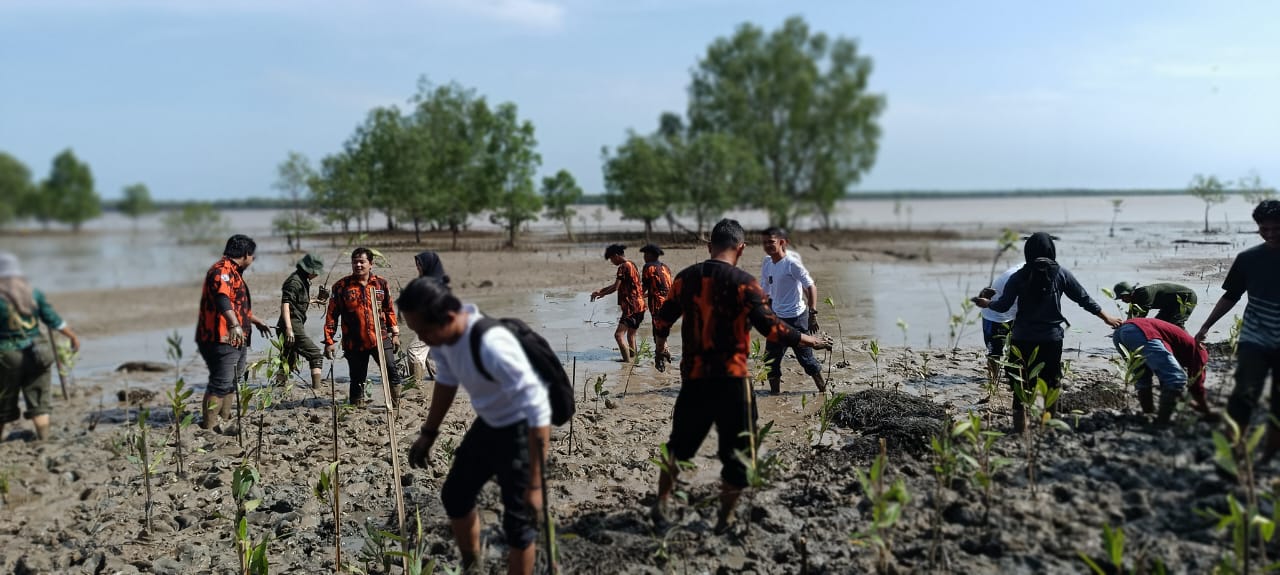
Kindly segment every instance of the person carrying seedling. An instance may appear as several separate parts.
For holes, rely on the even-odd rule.
[[[371,402],[364,393],[370,358],[387,367],[389,391],[394,406],[399,400],[400,373],[395,368],[395,352],[400,346],[397,318],[393,308],[387,281],[383,278],[372,273],[373,253],[368,248],[360,247],[353,250],[351,258],[352,273],[334,283],[330,296],[324,326],[325,357],[334,359],[335,339],[340,322],[343,353],[348,362],[350,379],[349,400],[352,405],[365,406]],[[380,358],[377,334],[379,330],[383,338]],[[375,299],[381,317],[375,320]],[[375,326],[375,321],[381,321],[381,326]]]
[[[1017,311],[1016,301],[1011,308],[1004,312],[997,312],[988,307],[980,310],[984,342],[987,350],[987,364],[989,381],[996,382],[999,371],[999,362],[1003,356],[1006,341],[1012,329],[1012,325]],[[996,277],[991,286],[982,289],[978,297],[992,300],[999,299],[1010,277],[1021,268],[1022,263],[1009,268]]]
[[[669,296],[670,288],[673,280],[670,268],[658,259],[664,252],[657,244],[649,243],[640,249],[643,255],[645,264],[642,270],[642,283],[647,305],[649,310],[657,310],[663,305]],[[664,354],[655,354],[655,363],[658,371],[665,371],[665,365],[671,361],[670,352]]]
[[[978,297],[972,300],[978,307],[1004,313],[1018,304],[1011,334],[1012,356],[1009,361],[1019,365],[1006,368],[1014,393],[1012,409],[1014,431],[1020,433],[1025,430],[1025,406],[1023,402],[1023,388],[1034,386],[1034,381],[1024,381],[1038,364],[1044,364],[1037,376],[1051,388],[1058,388],[1061,375],[1061,358],[1065,331],[1063,325],[1066,321],[1061,310],[1061,297],[1065,295],[1085,310],[1100,318],[1111,327],[1118,327],[1123,321],[1104,312],[1070,272],[1056,262],[1056,248],[1051,235],[1038,231],[1028,237],[1024,245],[1025,265],[1010,277],[998,299]]]
[[[802,333],[816,333],[817,299],[817,287],[807,269],[797,254],[788,252],[789,236],[785,228],[771,227],[762,231],[762,245],[766,256],[762,261],[760,280],[766,296],[765,300],[779,319]],[[807,375],[811,377],[820,393],[824,393],[826,388],[821,372],[821,366],[809,347],[792,345],[788,346],[780,342],[766,342],[766,361],[771,394],[778,394],[781,390],[781,362],[788,348],[793,349],[797,360]]]
[[[473,348],[472,335],[483,316],[475,305],[464,304],[439,282],[421,276],[406,286],[396,302],[408,327],[431,347],[438,368],[428,414],[408,457],[411,467],[425,468],[442,423],[461,385],[466,391],[477,417],[456,449],[440,495],[462,557],[463,572],[483,572],[479,519],[475,507],[482,488],[493,478],[499,484],[503,506],[502,523],[508,546],[508,573],[533,573],[536,555],[537,517],[543,506],[542,467],[546,460],[552,412],[548,392],[514,333],[499,324],[483,330]]]
[[[323,260],[309,253],[297,262],[295,271],[282,284],[281,310],[276,332],[284,334],[285,354],[289,370],[281,370],[280,377],[282,381],[287,379],[300,358],[306,359],[310,367],[311,383],[312,388],[318,388],[322,380],[323,355],[321,349],[306,332],[305,327],[308,309],[314,301],[310,296],[310,284],[324,268]]]
[[[203,285],[195,337],[197,347],[209,370],[209,380],[202,402],[202,429],[214,429],[220,417],[229,419],[235,400],[236,385],[246,372],[246,360],[252,334],[245,331],[244,326],[250,323],[257,327],[263,337],[271,337],[270,325],[253,315],[249,289],[241,274],[255,261],[256,242],[247,236],[238,233],[228,239],[224,248],[223,257],[209,268]]]
[[[636,333],[643,320],[646,307],[639,273],[634,263],[624,257],[625,247],[620,244],[612,244],[605,249],[604,257],[617,267],[616,279],[614,283],[591,293],[590,300],[594,301],[617,291],[621,314],[614,336],[621,353],[621,362],[626,363],[631,361],[637,349],[636,342]]]
[[[449,288],[450,277],[446,274],[441,260],[436,252],[430,250],[421,252],[415,256],[415,265],[419,273],[419,277],[427,277],[439,282],[444,288]],[[434,377],[429,358],[430,346],[420,339],[418,339],[408,345],[407,352],[411,361],[415,380],[420,381],[427,376]]]
[[[38,440],[49,438],[52,401],[50,367],[54,364],[57,351],[51,347],[52,339],[40,338],[40,322],[69,338],[72,352],[78,352],[80,345],[77,335],[54,310],[41,291],[33,288],[21,270],[17,257],[12,253],[0,252],[0,440],[2,440],[4,426],[23,417],[32,420]],[[24,399],[26,407],[25,415],[18,407],[19,394]]]
[[[1192,401],[1196,410],[1207,416],[1212,413],[1208,405],[1205,384],[1209,352],[1181,327],[1156,318],[1130,318],[1113,332],[1113,341],[1116,348],[1141,355],[1142,360],[1136,386],[1140,406],[1145,414],[1156,414],[1155,424],[1163,425],[1169,422],[1177,403],[1189,381]],[[1160,381],[1159,407],[1157,412],[1152,384],[1153,376]]]
[[[754,277],[736,267],[745,249],[745,232],[737,220],[723,219],[713,227],[708,245],[709,259],[684,269],[675,277],[669,299],[654,314],[654,332],[658,352],[665,351],[672,324],[683,316],[682,334],[681,387],[674,407],[671,432],[666,447],[667,459],[660,470],[657,499],[650,513],[656,525],[668,523],[668,506],[679,471],[678,462],[693,458],[713,425],[717,428],[719,457],[722,462],[720,504],[716,533],[725,533],[732,525],[734,508],[748,482],[747,469],[739,454],[754,456],[755,406],[752,400],[747,360],[751,327],[763,334],[768,342],[810,348],[830,347],[830,343],[803,333],[780,320],[764,302],[764,292]]]
[[[1249,295],[1238,338],[1235,384],[1228,401],[1227,412],[1243,431],[1250,424],[1252,412],[1264,388],[1269,373],[1272,379],[1270,427],[1263,456],[1268,459],[1280,450],[1280,430],[1275,422],[1280,415],[1280,396],[1275,387],[1280,380],[1280,200],[1264,200],[1251,213],[1264,243],[1244,250],[1234,260],[1222,285],[1225,291],[1194,338],[1203,343],[1211,326],[1231,310],[1243,294]]]
[[[1146,317],[1151,309],[1159,309],[1156,318],[1185,329],[1185,323],[1195,309],[1197,302],[1196,292],[1190,288],[1176,283],[1158,283],[1135,287],[1127,282],[1116,283],[1113,291],[1115,299],[1128,303],[1127,318]]]

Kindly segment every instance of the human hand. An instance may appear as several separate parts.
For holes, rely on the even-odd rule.
[[[438,436],[438,432],[421,433],[410,449],[409,456],[409,462],[411,467],[416,468],[428,468],[430,462],[429,458],[430,452],[435,440]]]
[[[78,353],[80,347],[80,343],[79,339],[76,334],[68,329],[64,333],[70,341],[73,353]]]
[[[600,297],[598,293],[599,292],[593,291],[590,295],[590,301],[594,302],[595,301]]]
[[[1207,337],[1207,328],[1203,328],[1197,332],[1194,337],[1196,342],[1201,343],[1199,344],[1204,344]]]
[[[240,325],[229,327],[226,343],[234,347],[239,347],[245,343],[246,338],[244,330]]]
[[[255,318],[253,322],[262,337],[267,338],[271,338],[271,329],[269,325],[262,321]]]
[[[980,298],[984,298],[989,299],[993,297],[996,293],[996,291],[990,287],[986,287],[981,290],[978,296]]]
[[[806,334],[801,335],[800,345],[804,347],[809,347],[818,350],[831,350],[834,342],[831,338],[820,338]]]
[[[326,344],[324,350],[324,357],[328,359],[334,359],[334,354],[335,348],[334,344]]]
[[[1102,316],[1103,321],[1110,327],[1114,329],[1119,327],[1123,324],[1123,320],[1108,314],[1103,313]]]
[[[529,511],[533,513],[535,524],[542,516],[542,506],[543,502],[541,481],[539,479],[535,484],[531,485],[526,491],[525,498]]]
[[[971,300],[977,307],[982,308],[988,308],[991,302],[989,298],[980,297],[976,297],[971,299]]]
[[[817,319],[818,314],[816,309],[810,308],[809,312],[808,321],[808,329],[810,334],[814,334],[818,332],[820,328]]]
[[[400,351],[401,345],[399,334],[392,334],[391,341],[394,353],[398,353]]]
[[[295,341],[295,337],[293,331],[291,327],[285,329],[284,336],[284,340],[286,345],[292,346]]]

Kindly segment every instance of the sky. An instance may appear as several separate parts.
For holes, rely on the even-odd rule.
[[[1280,19],[1280,2],[1132,1],[1010,2],[665,0],[0,0],[0,150],[18,157],[41,179],[55,154],[68,147],[91,166],[102,198],[117,199],[127,184],[145,182],[156,199],[222,199],[275,196],[276,167],[292,149],[317,160],[337,151],[373,106],[405,105],[422,79],[471,87],[494,102],[511,101],[536,128],[543,176],[567,168],[589,194],[602,193],[601,148],[622,142],[628,130],[651,133],[662,111],[685,112],[690,73],[710,43],[746,21],[772,31],[791,15],[803,15],[813,30],[853,39],[874,64],[869,90],[887,97],[878,161],[854,191],[1082,188],[1182,188],[1199,172],[1234,180],[1254,171],[1273,186],[1280,181]]]

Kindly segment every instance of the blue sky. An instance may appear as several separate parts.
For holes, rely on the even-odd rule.
[[[456,81],[496,101],[512,101],[536,127],[545,174],[567,167],[590,193],[601,193],[600,149],[620,142],[629,128],[648,133],[663,110],[684,111],[689,72],[710,42],[748,21],[772,30],[789,15],[802,14],[815,30],[856,39],[875,64],[871,87],[888,98],[880,156],[861,189],[1182,188],[1197,171],[1234,179],[1254,170],[1273,185],[1280,181],[1280,21],[1280,2],[1001,2],[685,0],[412,0],[349,2],[323,0],[0,0],[0,149],[18,157],[43,178],[55,153],[69,146],[92,166],[101,196],[114,199],[128,183],[144,181],[157,199],[271,197],[276,165],[293,149],[315,160],[337,150],[372,106],[405,103],[423,74],[437,83]]]

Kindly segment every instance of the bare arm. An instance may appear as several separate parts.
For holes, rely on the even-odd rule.
[[[816,284],[814,284],[804,289],[803,294],[805,298],[807,306],[809,310],[816,310],[816,307],[818,300]]]
[[[601,289],[596,291],[591,294],[591,300],[593,301],[615,292],[619,289],[622,280],[615,280],[614,283]]]
[[[1238,299],[1231,299],[1224,295],[1219,300],[1210,313],[1200,330],[1196,333],[1195,338],[1197,342],[1203,342],[1207,336],[1208,330],[1229,311],[1231,310],[1238,301]]]
[[[284,302],[281,306],[281,319],[284,326],[285,337],[287,342],[291,342],[294,337],[290,316],[290,303]]]
[[[433,388],[428,416],[421,429],[420,434],[410,450],[409,457],[409,462],[412,467],[426,468],[430,451],[439,433],[439,428],[451,406],[457,392],[457,387],[448,385],[436,384]]]

